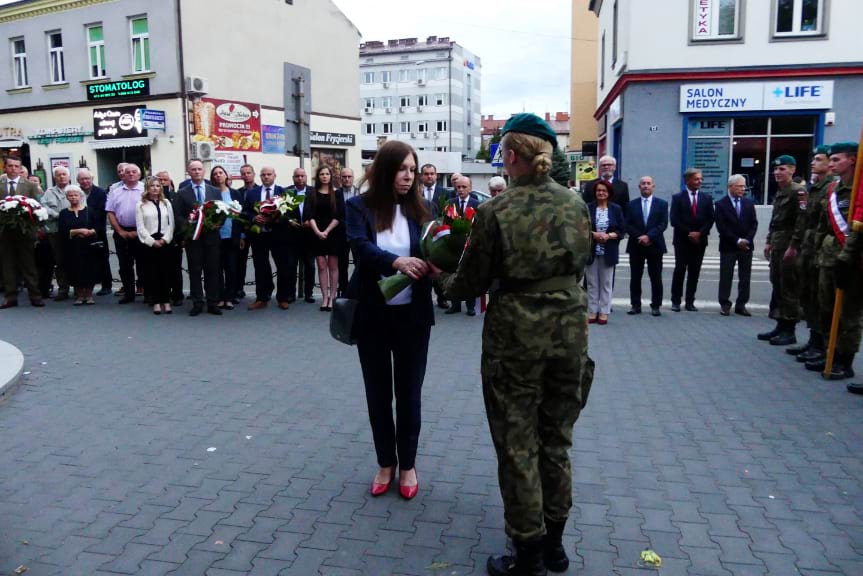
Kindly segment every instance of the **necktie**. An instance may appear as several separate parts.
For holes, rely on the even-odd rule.
[[[464,214],[465,210],[465,206],[466,202],[467,201],[463,200],[461,202],[461,213]]]
[[[266,190],[266,199],[269,200],[272,198],[271,193],[271,188],[267,187]]]
[[[738,219],[739,218],[741,213],[739,199],[737,198],[735,198],[735,208]]]
[[[644,197],[643,202],[643,218],[645,226],[646,228],[648,219],[649,213],[649,208],[648,199]]]
[[[200,185],[195,185],[197,199],[200,204],[203,204],[203,197]]]
[[[9,182],[9,195],[14,195],[15,193],[15,182],[11,180]]]
[[[692,194],[692,198],[691,202],[692,210],[693,217],[695,217],[697,213],[697,194],[693,192]]]

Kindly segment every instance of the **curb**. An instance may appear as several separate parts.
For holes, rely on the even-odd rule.
[[[23,372],[24,360],[23,354],[17,348],[6,342],[0,340],[0,403],[4,400],[12,393],[19,383]]]

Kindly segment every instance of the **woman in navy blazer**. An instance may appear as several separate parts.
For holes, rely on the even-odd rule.
[[[591,253],[586,271],[588,300],[588,319],[589,323],[607,324],[611,306],[614,272],[619,259],[619,242],[626,228],[623,212],[619,205],[608,202],[613,188],[608,181],[599,181],[594,186],[595,201],[588,204],[591,220],[592,240]]]
[[[367,178],[369,190],[346,201],[346,223],[348,240],[354,255],[355,268],[348,287],[347,296],[358,301],[353,324],[353,335],[357,342],[379,470],[371,485],[372,496],[378,496],[387,492],[399,465],[399,491],[404,499],[416,497],[418,486],[415,461],[421,421],[421,390],[426,368],[430,330],[434,322],[431,279],[427,276],[429,270],[420,253],[420,225],[431,218],[430,208],[422,198],[418,177],[416,152],[407,144],[391,140],[379,149]],[[397,273],[405,274],[415,281],[412,285],[389,301],[385,301],[377,283],[381,278]],[[396,424],[393,423],[392,404],[393,391],[396,399]]]

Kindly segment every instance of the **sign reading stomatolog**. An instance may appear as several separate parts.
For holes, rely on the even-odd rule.
[[[143,78],[144,79],[128,80],[113,82],[103,82],[87,85],[87,101],[106,100],[130,97],[145,96],[150,94],[150,90],[149,79]]]
[[[211,141],[219,151],[246,151],[257,152],[261,151],[261,117],[260,106],[256,104],[207,98],[202,98],[194,103],[193,112],[195,132],[193,136],[193,141],[198,142]]]

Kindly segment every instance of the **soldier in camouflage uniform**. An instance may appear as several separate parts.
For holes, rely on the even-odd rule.
[[[797,249],[790,243],[799,215],[806,210],[806,190],[803,185],[795,183],[792,178],[796,169],[796,161],[791,155],[781,155],[773,161],[774,170],[773,174],[779,187],[774,198],[772,215],[764,252],[765,257],[770,260],[770,278],[777,300],[777,304],[775,316],[777,324],[774,330],[757,335],[759,340],[767,340],[773,345],[788,345],[796,343],[795,328],[800,316],[797,270],[795,264]]]
[[[833,178],[829,170],[829,146],[821,145],[814,150],[810,166],[814,180],[809,189],[806,210],[798,215],[797,223],[790,243],[798,250],[797,263],[800,303],[809,332],[809,339],[806,344],[786,349],[786,352],[797,357],[798,363],[819,359],[824,355],[825,343],[821,333],[817,286],[818,282],[817,251],[815,245],[815,233],[820,217],[826,209],[826,191]]]
[[[572,503],[570,456],[573,425],[585,405],[593,377],[593,362],[587,356],[588,341],[586,299],[581,283],[590,250],[590,220],[584,200],[550,179],[551,154],[557,139],[548,124],[533,114],[518,114],[506,122],[502,143],[504,163],[512,180],[508,190],[479,206],[469,244],[455,275],[440,274],[444,292],[453,300],[471,299],[487,291],[493,281],[499,281],[499,288],[493,293],[484,324],[481,370],[486,412],[499,463],[498,472],[508,535],[512,538],[516,556],[496,556],[488,559],[487,570],[492,575],[539,575],[567,569],[569,561],[560,541]]]
[[[819,222],[815,240],[820,245],[818,290],[822,333],[828,336],[831,328],[836,288],[841,287],[845,291],[839,322],[835,353],[831,373],[825,376],[829,379],[841,379],[853,377],[853,360],[861,341],[861,313],[863,309],[862,283],[859,272],[859,241],[856,237],[848,247],[847,240],[850,233],[850,199],[856,162],[857,145],[853,143],[839,143],[831,146],[830,155],[830,168],[840,179],[830,185],[827,192],[827,207]],[[823,373],[826,362],[824,358],[806,363],[807,369]],[[847,271],[856,262],[858,273],[849,275]],[[841,254],[842,264],[837,264]],[[837,267],[840,279],[837,283]]]

